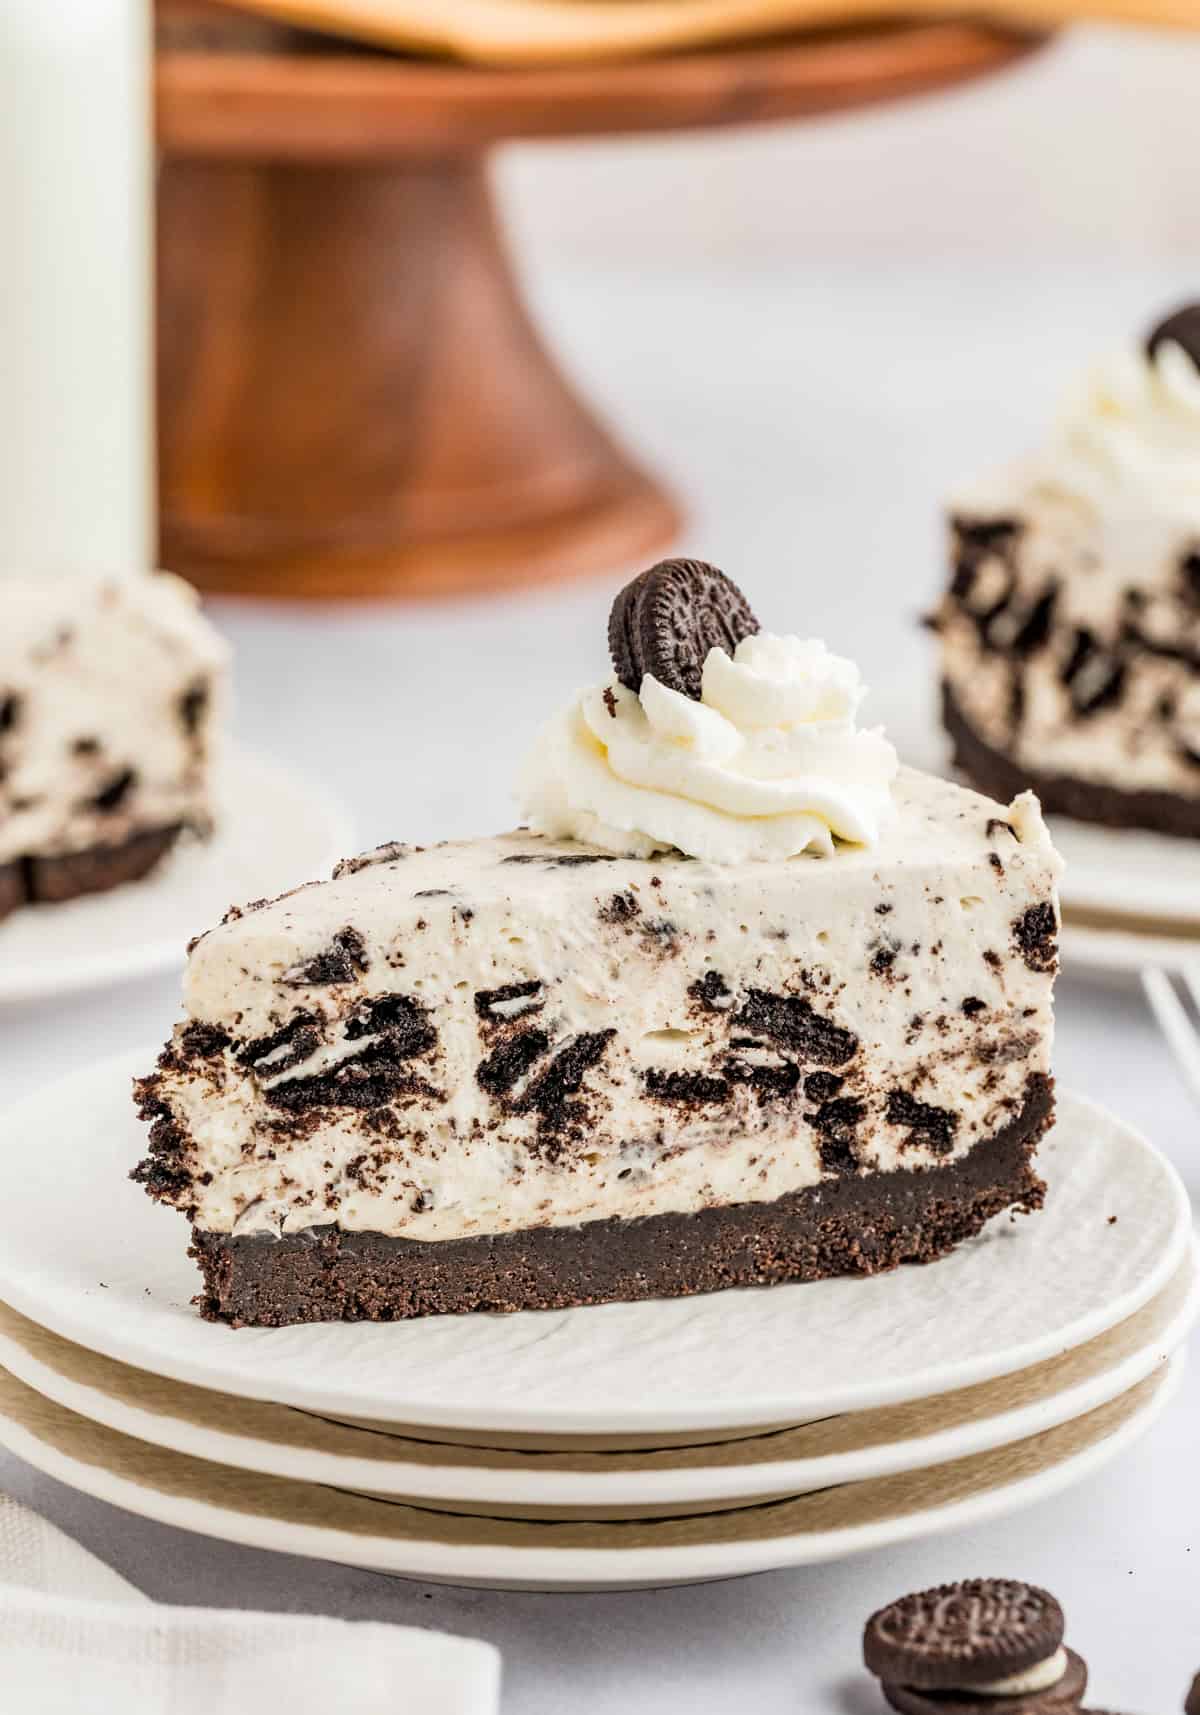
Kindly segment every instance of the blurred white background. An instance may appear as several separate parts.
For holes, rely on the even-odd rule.
[[[727,262],[750,268],[839,256],[890,265],[899,258],[953,257],[982,263],[1146,255],[1195,257],[1200,246],[1200,38],[1104,28],[1072,30],[1023,67],[940,96],[806,125],[623,142],[513,148],[507,155],[503,177],[520,246],[531,262],[609,263],[620,255],[657,264]]]

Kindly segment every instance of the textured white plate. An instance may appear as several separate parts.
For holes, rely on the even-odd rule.
[[[438,1513],[195,1460],[115,1433],[55,1405],[0,1370],[0,1443],[32,1465],[78,1490],[157,1521],[231,1542],[428,1580],[490,1587],[608,1589],[696,1582],[828,1560],[991,1519],[1043,1499],[1090,1475],[1144,1432],[1167,1402],[1182,1371],[1182,1353],[1131,1390],[1086,1416],[1011,1445],[918,1472],[830,1489],[812,1495],[696,1517],[613,1523],[546,1523]]]
[[[217,790],[219,829],[211,841],[184,840],[149,878],[105,893],[64,903],[22,909],[0,923],[0,1003],[42,998],[136,978],[183,964],[188,938],[214,924],[232,903],[273,894],[324,873],[353,846],[344,812],[320,790],[274,762],[235,751],[228,758]]]
[[[922,1468],[1006,1445],[1083,1415],[1134,1387],[1178,1348],[1196,1317],[1200,1294],[1193,1255],[1188,1255],[1164,1291],[1119,1326],[1068,1353],[1008,1377],[909,1404],[826,1419],[820,1423],[706,1447],[633,1453],[525,1452],[456,1446],[357,1429],[284,1407],[237,1399],[135,1370],[72,1344],[0,1304],[0,1362],[16,1379],[87,1419],[154,1445],[237,1468],[468,1513],[491,1515],[624,1518],[730,1508]]]
[[[1110,973],[1115,977],[1136,976],[1149,966],[1176,971],[1200,964],[1200,939],[1149,932],[1137,927],[1123,926],[1115,919],[1111,924],[1079,923],[1068,918],[1064,923],[1060,938],[1063,966],[1067,972],[1084,969]]]
[[[1065,909],[1179,922],[1182,927],[1200,928],[1200,841],[1131,830],[1110,829],[1052,816],[1049,824],[1053,838],[1067,865],[1062,892]]]
[[[1135,1133],[1097,1107],[1068,1095],[1038,1160],[1051,1188],[1046,1209],[1038,1217],[998,1218],[985,1233],[935,1265],[878,1276],[565,1311],[430,1318],[413,1322],[235,1330],[201,1321],[189,1304],[197,1286],[182,1218],[153,1205],[126,1175],[145,1149],[145,1135],[129,1100],[130,1077],[154,1061],[150,1051],[101,1063],[54,1085],[0,1117],[0,1300],[68,1339],[133,1366],[240,1397],[277,1401],[330,1416],[456,1430],[624,1436],[789,1424],[920,1398],[1029,1367],[1113,1327],[1161,1290],[1181,1262],[1191,1234],[1186,1193],[1172,1167]]]

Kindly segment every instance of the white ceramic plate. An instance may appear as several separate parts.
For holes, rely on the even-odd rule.
[[[1133,830],[1111,829],[1054,816],[1050,820],[1051,834],[1066,863],[1062,895],[1065,909],[1123,917],[1132,916],[1178,922],[1182,927],[1200,928],[1200,841]]]
[[[105,1062],[56,1083],[0,1117],[0,1300],[73,1342],[156,1374],[245,1398],[275,1401],[331,1416],[429,1428],[542,1435],[639,1436],[794,1424],[924,1397],[1022,1370],[1094,1337],[1134,1313],[1168,1283],[1190,1242],[1190,1207],[1175,1170],[1149,1144],[1115,1118],[1074,1096],[1061,1100],[1059,1122],[1038,1156],[1051,1193],[1038,1217],[1003,1218],[938,1264],[877,1276],[573,1310],[431,1318],[395,1324],[334,1324],[238,1330],[202,1321],[189,1304],[197,1285],[182,1219],[152,1204],[127,1177],[146,1145],[129,1096],[130,1077],[154,1063],[149,1050]]]
[[[719,1510],[913,1470],[1009,1444],[1085,1414],[1137,1385],[1179,1347],[1195,1319],[1200,1296],[1194,1258],[1188,1255],[1164,1291],[1118,1328],[1027,1371],[924,1401],[837,1417],[802,1427],[705,1447],[634,1453],[524,1452],[447,1445],[353,1428],[283,1407],[238,1399],[153,1376],[75,1346],[0,1304],[0,1365],[39,1393],[90,1420],[160,1447],[246,1470],[462,1512],[525,1517],[637,1517]]]
[[[1061,891],[1064,910],[1146,919],[1174,920],[1183,926],[1200,927],[1200,841],[1130,830],[1111,829],[1054,816],[1050,820],[1051,834],[1067,865]],[[888,722],[888,734],[908,764],[954,779],[949,742],[941,729],[933,706],[920,707],[920,698],[911,709],[897,711],[897,718]],[[1193,943],[1193,957],[1200,949]]]
[[[348,823],[341,809],[317,787],[273,761],[235,751],[228,756],[217,790],[218,831],[210,841],[183,840],[154,873],[142,881],[65,903],[22,908],[0,923],[0,1003],[44,998],[133,979],[182,965],[189,937],[213,925],[231,904],[274,894],[324,873],[353,847]]]
[[[509,1588],[615,1589],[695,1582],[824,1561],[988,1520],[1043,1499],[1090,1475],[1144,1432],[1167,1402],[1182,1371],[1182,1353],[1125,1394],[1078,1419],[1017,1443],[929,1469],[831,1489],[812,1495],[696,1517],[613,1523],[546,1523],[438,1513],[191,1459],[115,1433],[57,1406],[0,1370],[0,1443],[35,1467],[76,1489],[142,1516],[231,1542],[438,1582]]]
[[[1086,970],[1113,974],[1114,978],[1136,976],[1147,967],[1159,967],[1173,972],[1200,965],[1200,939],[1152,933],[1137,927],[1121,926],[1116,922],[1102,926],[1094,923],[1082,924],[1067,918],[1062,927],[1060,941],[1064,971]]]

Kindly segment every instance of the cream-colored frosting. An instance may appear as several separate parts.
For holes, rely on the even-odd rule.
[[[645,676],[638,696],[618,684],[584,690],[542,733],[522,773],[522,806],[531,826],[554,837],[571,837],[619,854],[645,857],[670,848],[721,865],[774,860],[809,852],[829,857],[837,840],[872,847],[894,814],[891,789],[898,766],[895,750],[878,730],[858,730],[855,717],[865,692],[856,667],[817,641],[761,633],[743,639],[732,656],[716,648],[706,658],[699,702]]]
[[[1184,514],[1200,516],[1200,371],[1180,345],[1166,340],[1152,357],[1140,347],[1121,348],[1098,361],[1069,394],[1044,465],[1044,482],[1102,512],[1131,502],[1175,516]]]
[[[1060,1647],[1049,1657],[1020,1672],[990,1682],[969,1686],[948,1688],[986,1697],[1025,1696],[1044,1690],[1060,1683],[1067,1671],[1068,1661],[1065,1649]]]

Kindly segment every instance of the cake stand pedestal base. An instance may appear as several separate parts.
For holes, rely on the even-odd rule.
[[[365,163],[166,161],[160,183],[160,469],[163,564],[181,568],[207,591],[290,597],[434,595],[625,565],[644,557],[673,536],[679,517],[667,496],[632,464],[558,372],[522,305],[499,236],[481,156]]]
[[[356,52],[227,10],[161,1],[156,89],[160,168],[159,259],[159,457],[162,561],[209,590],[258,596],[341,597],[440,595],[598,571],[619,573],[668,545],[680,522],[673,501],[631,461],[555,368],[520,298],[500,241],[486,179],[487,151],[504,141],[758,123],[844,110],[974,78],[1023,58],[1042,38],[958,19],[873,26],[635,61],[503,70]]]

